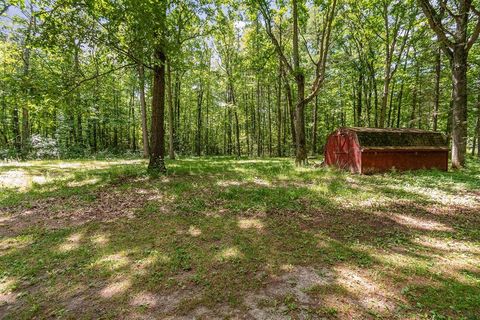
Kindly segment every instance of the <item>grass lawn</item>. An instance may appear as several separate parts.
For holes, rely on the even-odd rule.
[[[295,168],[290,159],[239,160],[224,158],[179,159],[168,163],[168,176],[154,177],[146,175],[146,162],[141,160],[93,161],[37,161],[0,165],[0,318],[13,319],[48,318],[163,319],[167,318],[346,319],[480,319],[480,164],[471,160],[467,170],[446,173],[434,171],[361,176],[324,168]]]

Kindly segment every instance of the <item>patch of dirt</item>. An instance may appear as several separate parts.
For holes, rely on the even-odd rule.
[[[66,227],[77,226],[92,221],[112,221],[121,218],[132,218],[136,210],[142,208],[151,198],[159,195],[155,190],[136,189],[127,191],[113,190],[103,190],[95,194],[95,201],[87,203],[81,201],[75,196],[67,198],[49,198],[35,201],[31,206],[27,207],[23,205],[14,208],[0,209],[0,236],[10,236],[18,234],[25,229],[33,227],[41,227],[49,229],[56,229]]]
[[[309,314],[308,310],[316,306],[317,303],[314,298],[307,293],[310,288],[318,286],[326,286],[330,284],[334,281],[334,274],[330,271],[326,269],[317,270],[309,267],[293,267],[287,266],[284,269],[289,271],[280,276],[273,278],[267,286],[258,292],[246,295],[244,302],[247,308],[248,315],[252,318],[257,319],[291,319],[289,312],[289,308],[294,309],[293,311],[298,319],[307,319]],[[287,306],[289,300],[291,305]]]

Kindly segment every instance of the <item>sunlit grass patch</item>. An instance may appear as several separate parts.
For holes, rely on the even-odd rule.
[[[94,318],[99,310],[109,310],[105,317],[117,318],[131,312],[146,316],[154,313],[160,317],[179,316],[231,317],[258,312],[274,318],[289,317],[366,318],[379,317],[420,318],[435,315],[457,318],[477,316],[479,287],[480,217],[478,186],[480,166],[470,160],[471,167],[458,172],[423,171],[402,173],[394,172],[369,176],[354,175],[334,169],[310,167],[297,169],[290,159],[191,158],[167,161],[168,175],[155,177],[146,174],[146,161],[121,161],[29,162],[16,168],[2,167],[0,173],[16,170],[37,171],[52,179],[43,184],[34,184],[22,191],[2,189],[0,197],[0,279],[5,279],[5,293],[0,293],[0,315],[6,314],[11,318],[77,317],[84,313]]]

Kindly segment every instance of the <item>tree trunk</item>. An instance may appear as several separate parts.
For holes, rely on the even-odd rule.
[[[165,88],[166,87],[165,80],[165,73],[166,57],[161,47],[157,47],[155,51],[155,64],[153,68],[154,77],[152,95],[152,114],[150,155],[149,170],[158,171],[162,173],[166,173],[166,169],[164,161],[164,141],[165,143],[164,130]]]
[[[356,124],[359,128],[360,127],[363,125],[362,118],[362,92],[363,78],[363,74],[361,70],[360,73],[358,81],[357,103],[356,106],[356,119],[357,119]]]
[[[317,153],[317,137],[318,109],[318,96],[316,96],[315,99],[315,103],[314,107],[313,116],[312,143],[312,155],[316,155]]]
[[[147,125],[147,113],[146,109],[145,88],[145,82],[144,67],[142,63],[138,64],[139,87],[140,98],[141,114],[142,129],[143,149],[143,155],[146,159],[149,155],[149,141]]]
[[[240,129],[238,115],[236,108],[234,111],[235,122],[235,126],[236,144],[236,154],[239,159],[241,157],[241,153],[240,136]]]
[[[168,86],[168,97],[169,119],[169,158],[171,159],[175,159],[174,142],[174,116],[173,95],[173,90],[171,78],[171,67],[170,62],[167,66]]]
[[[452,78],[454,86],[453,87],[452,134],[452,139],[453,143],[452,148],[452,168],[460,168],[464,166],[465,162],[467,135],[467,53],[464,44],[459,44],[454,48],[453,53]]]
[[[295,80],[297,88],[297,100],[295,108],[295,120],[296,142],[296,157],[295,162],[297,166],[302,166],[307,164],[307,151],[305,133],[305,120],[304,116],[305,100],[305,77],[300,67],[299,38],[298,13],[298,6],[297,1],[292,1],[293,7],[293,44],[292,48],[293,54],[293,67],[295,74]]]
[[[399,90],[398,101],[397,113],[396,126],[398,128],[400,128],[401,117],[402,103],[403,94],[404,88],[404,79],[402,79],[401,81],[400,92]]]
[[[416,62],[416,66],[415,77],[414,86],[412,96],[412,107],[409,126],[411,128],[415,127],[415,123],[417,118],[418,94],[419,78],[420,66],[418,61],[416,61],[416,51],[414,54],[414,58]]]
[[[271,109],[271,88],[272,87],[268,86],[267,97],[267,107],[268,121],[269,139],[269,143],[268,147],[269,151],[269,156],[272,157],[272,128]]]
[[[435,91],[434,102],[433,123],[433,131],[437,131],[438,127],[438,118],[440,99],[440,91],[441,69],[441,50],[442,49],[438,48],[436,53],[435,72]]]
[[[18,155],[21,151],[21,137],[19,127],[19,114],[17,105],[15,105],[13,109],[12,120],[12,128],[14,139],[14,146],[17,153]]]
[[[281,142],[282,136],[282,102],[281,100],[282,92],[281,88],[282,84],[281,75],[281,71],[280,69],[278,74],[277,101],[277,157],[281,157],[283,153],[282,150],[282,140]],[[279,63],[279,68],[281,68],[281,63]]]
[[[477,146],[477,157],[480,158],[480,76],[479,79],[478,87],[477,104],[477,124],[476,128]]]
[[[202,110],[203,94],[203,90],[202,85],[201,83],[197,93],[197,116],[196,127],[195,148],[195,152],[197,156],[201,156],[201,147],[202,119]]]
[[[296,143],[296,156],[295,163],[300,166],[307,165],[307,153],[305,131],[305,122],[304,107],[305,109],[304,99],[305,85],[303,76],[299,76],[299,78],[296,83],[297,83],[297,103],[295,109],[295,121]]]
[[[297,149],[297,141],[295,125],[295,113],[293,104],[293,100],[290,85],[287,79],[285,77],[284,81],[285,85],[285,89],[287,97],[287,106],[289,111],[290,117],[290,128],[292,138],[292,142],[293,150]]]

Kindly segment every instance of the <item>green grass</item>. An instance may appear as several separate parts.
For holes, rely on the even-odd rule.
[[[14,319],[45,318],[106,318],[181,315],[197,317],[248,315],[270,318],[282,316],[316,318],[452,318],[475,319],[480,317],[480,163],[470,159],[468,169],[452,172],[427,171],[361,176],[326,168],[295,168],[290,159],[267,159],[193,158],[167,162],[168,175],[158,177],[149,176],[143,160],[87,161],[38,161],[0,166],[0,295],[0,318]]]

